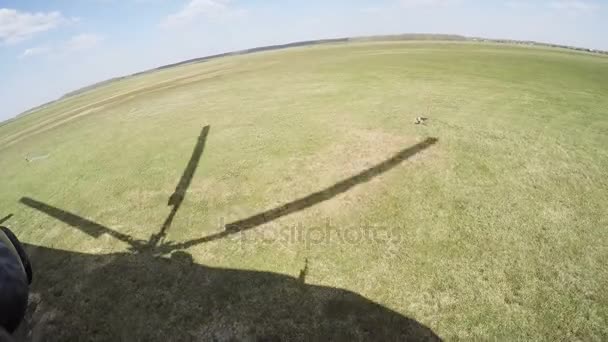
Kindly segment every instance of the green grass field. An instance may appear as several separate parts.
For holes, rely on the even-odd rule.
[[[173,68],[125,79],[52,104],[0,127],[0,216],[15,214],[6,222],[27,245],[35,270],[32,303],[26,329],[52,340],[244,340],[371,339],[396,340],[440,337],[446,340],[608,340],[608,58],[563,50],[474,43],[409,42],[376,42],[308,47],[225,58]],[[428,125],[413,125],[416,116],[429,116]]]

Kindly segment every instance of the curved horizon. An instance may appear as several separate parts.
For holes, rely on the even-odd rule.
[[[2,121],[0,123],[6,123],[12,120],[58,101],[82,94],[86,92],[122,79],[141,75],[165,69],[176,67],[187,64],[204,62],[215,59],[237,55],[251,54],[268,51],[273,51],[306,46],[326,44],[373,41],[394,41],[421,41],[480,42],[514,44],[522,44],[559,49],[566,49],[597,54],[608,54],[608,51],[594,49],[582,47],[564,45],[528,40],[518,40],[506,38],[497,38],[471,37],[457,34],[433,33],[404,33],[400,34],[378,35],[361,36],[338,38],[328,38],[313,40],[305,40],[272,45],[268,45],[251,48],[229,51],[221,53],[188,59],[158,66],[133,73],[102,80],[70,91],[53,100],[37,105],[22,112],[12,117]]]

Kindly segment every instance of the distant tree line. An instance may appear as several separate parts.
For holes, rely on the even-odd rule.
[[[467,38],[467,40],[497,43],[508,44],[523,45],[538,46],[542,46],[554,48],[566,49],[584,52],[595,53],[599,54],[608,55],[608,51],[605,51],[596,49],[576,47],[572,46],[549,43],[545,43],[541,42],[520,40],[502,39],[475,38]]]

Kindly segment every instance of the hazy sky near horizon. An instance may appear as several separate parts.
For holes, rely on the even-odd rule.
[[[365,35],[409,33],[444,33],[497,38],[532,40],[608,50],[608,0],[542,0],[534,1],[512,0],[508,1],[476,0],[331,0],[323,1],[267,0],[18,0],[12,1],[0,0],[0,122],[30,108],[59,97],[65,93],[101,80],[183,60],[227,51],[303,40]]]

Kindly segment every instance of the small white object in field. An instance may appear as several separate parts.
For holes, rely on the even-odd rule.
[[[27,156],[26,155],[25,159],[28,163],[31,162],[38,160],[45,159],[49,157],[49,154],[45,154],[47,155],[33,156],[35,157]]]
[[[425,124],[425,122],[429,119],[425,117],[416,117],[415,121],[413,122],[416,124]]]

